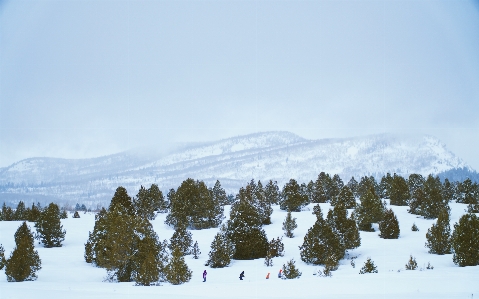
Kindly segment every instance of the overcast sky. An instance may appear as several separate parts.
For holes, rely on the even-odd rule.
[[[173,142],[214,140],[262,131],[286,130],[311,139],[358,136],[385,132],[400,133],[425,133],[438,137],[455,153],[475,169],[479,170],[479,1],[265,1],[39,1],[3,0],[0,4],[0,167],[7,166],[21,159],[37,156],[80,158],[100,156],[144,145],[164,146]]]

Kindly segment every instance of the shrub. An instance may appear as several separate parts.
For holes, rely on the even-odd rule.
[[[408,270],[416,270],[418,266],[417,265],[416,259],[411,255],[409,260],[407,264],[405,265],[405,269]]]
[[[479,265],[479,218],[474,214],[465,214],[459,219],[459,223],[454,223],[454,231],[452,235],[452,246],[454,251],[453,262],[461,267],[466,266],[472,266]]]
[[[285,279],[293,279],[298,278],[303,274],[296,268],[294,259],[291,259],[291,260],[286,263],[288,264],[283,264],[282,271],[283,269],[283,276],[281,276]]]
[[[378,272],[377,268],[372,260],[368,257],[367,261],[364,264],[359,273],[359,274],[374,273],[378,273]]]

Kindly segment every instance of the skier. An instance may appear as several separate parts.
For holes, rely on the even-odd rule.
[[[278,274],[278,278],[281,278],[282,276],[282,269],[280,269]]]
[[[242,279],[243,281],[243,277],[246,275],[244,275],[244,271],[242,271],[239,277],[241,281]]]
[[[270,274],[269,271],[266,277],[266,279],[269,279]]]
[[[207,281],[206,280],[207,271],[205,270],[204,269],[203,276],[203,282]]]

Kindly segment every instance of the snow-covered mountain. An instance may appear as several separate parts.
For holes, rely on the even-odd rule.
[[[151,149],[147,151],[134,150],[97,158],[85,159],[29,158],[0,169],[0,201],[15,202],[19,200],[44,200],[67,201],[73,204],[78,202],[92,205],[109,201],[117,187],[121,185],[127,188],[131,195],[135,195],[141,185],[148,186],[156,182],[163,191],[178,187],[180,183],[188,177],[203,180],[211,187],[217,179],[229,193],[234,193],[252,179],[265,181],[270,179],[275,180],[281,186],[291,178],[304,182],[315,179],[321,171],[340,175],[345,182],[353,176],[358,178],[364,175],[380,176],[388,172],[406,176],[412,173],[429,174],[437,174],[456,169],[473,170],[447,149],[445,145],[435,138],[430,136],[410,137],[387,134],[338,139],[307,140],[289,132],[266,132],[230,138],[214,142],[179,145],[167,151],[158,152]]]

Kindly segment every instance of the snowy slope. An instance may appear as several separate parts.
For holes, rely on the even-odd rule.
[[[0,171],[0,199],[15,202],[14,195],[22,194],[29,197],[39,194],[60,201],[80,202],[92,205],[107,202],[111,197],[112,191],[121,184],[134,196],[141,185],[149,186],[155,182],[164,191],[177,187],[184,180],[189,177],[203,180],[211,187],[218,178],[228,193],[234,193],[252,178],[263,181],[274,179],[281,186],[292,177],[301,182],[313,181],[321,171],[340,175],[345,182],[353,176],[358,178],[364,175],[380,176],[387,172],[400,174],[406,176],[411,173],[434,174],[453,169],[462,168],[473,170],[452,153],[438,140],[432,136],[409,137],[386,134],[352,138],[315,140],[307,140],[288,132],[268,132],[236,137],[207,143],[183,145],[167,152],[148,154],[132,151],[93,159],[73,160],[46,158],[33,158],[20,161]]]
[[[401,231],[399,240],[386,240],[378,237],[378,232],[361,232],[361,246],[349,252],[349,257],[356,257],[354,269],[349,258],[342,260],[338,269],[331,278],[318,277],[315,273],[323,267],[304,264],[300,259],[298,246],[302,244],[304,236],[316,219],[308,210],[292,214],[297,219],[298,227],[294,232],[295,237],[291,239],[283,237],[285,248],[285,257],[273,258],[274,267],[266,267],[261,259],[246,261],[233,261],[230,266],[222,269],[213,269],[204,266],[209,250],[210,245],[218,229],[196,230],[192,232],[194,240],[198,241],[202,253],[197,261],[190,256],[184,257],[193,274],[192,281],[176,287],[167,283],[157,287],[137,287],[132,283],[111,283],[103,282],[106,271],[86,263],[83,258],[84,245],[94,225],[94,214],[82,214],[80,219],[69,218],[61,221],[67,232],[63,248],[44,248],[37,244],[36,248],[42,261],[42,268],[38,273],[38,280],[33,282],[7,283],[4,270],[0,270],[0,295],[1,299],[20,298],[50,299],[61,298],[100,298],[104,299],[133,298],[294,298],[353,298],[357,299],[384,298],[472,298],[479,296],[479,266],[461,268],[453,264],[451,254],[441,255],[428,254],[424,246],[427,229],[435,222],[407,213],[407,207],[391,206],[398,218]],[[0,242],[5,248],[7,257],[14,247],[14,234],[21,222],[4,222],[0,223]],[[272,216],[272,224],[264,227],[269,240],[282,235],[281,225],[287,213],[275,206]],[[303,273],[300,279],[284,281],[277,278],[277,271],[291,258],[295,259],[297,267]],[[164,224],[166,214],[160,214],[153,222],[154,228],[161,239],[169,239],[174,231]],[[420,268],[425,268],[428,262],[434,266],[434,270],[425,270],[405,271],[404,267],[411,254],[415,257]],[[358,272],[369,256],[378,268],[379,273],[359,275]],[[465,205],[451,202],[451,227],[464,213]],[[207,282],[203,284],[201,273],[206,269],[208,273]],[[419,233],[409,230],[414,222],[420,228]],[[245,281],[239,281],[238,276],[241,271],[245,271]],[[325,216],[330,204],[321,204]],[[268,271],[272,274],[269,280],[264,279]],[[224,215],[229,216],[228,205]],[[33,230],[34,223],[28,223]],[[312,204],[307,207],[312,211]]]

